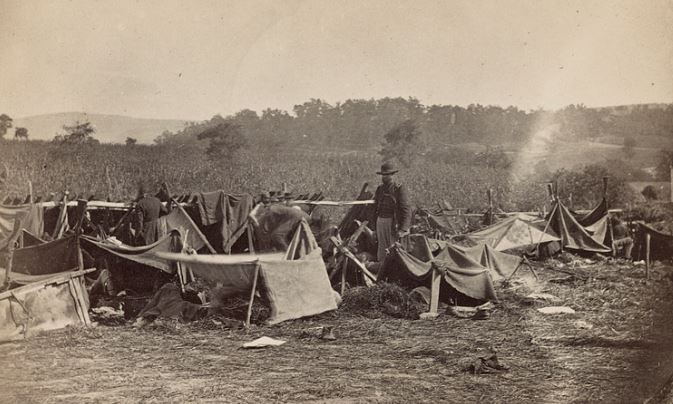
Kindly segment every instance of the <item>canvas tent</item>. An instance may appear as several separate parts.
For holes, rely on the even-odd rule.
[[[596,220],[592,217],[590,222],[585,215],[585,223],[594,222],[586,227],[582,226],[579,222],[566,206],[557,200],[548,218],[548,225],[561,239],[561,243],[564,248],[580,252],[599,253],[610,253],[612,249],[603,244],[608,225],[607,214],[601,219]]]
[[[169,253],[157,253],[158,257],[181,263],[199,278],[211,285],[220,285],[224,292],[232,295],[249,293],[255,282],[256,274],[259,275],[261,290],[266,296],[270,304],[271,312],[269,323],[273,324],[292,319],[323,313],[338,308],[335,293],[331,288],[324,263],[321,256],[321,252],[307,223],[303,220],[296,231],[288,249],[285,253],[221,255],[196,255]]]
[[[548,229],[546,229],[538,224],[537,225],[521,216],[517,215],[478,231],[470,233],[466,236],[469,240],[475,243],[482,243],[488,245],[497,251],[501,251],[547,243],[555,241],[560,241],[561,239]]]
[[[34,282],[24,286],[0,293],[0,341],[8,341],[26,338],[38,332],[62,328],[71,325],[89,325],[88,306],[88,296],[86,290],[83,286],[82,278],[86,271],[78,271],[54,275],[40,281]]]
[[[448,285],[452,289],[469,298],[481,301],[497,300],[490,269],[471,257],[462,250],[451,244],[445,243],[440,249],[433,252],[427,238],[422,235],[411,235],[406,243],[405,249],[399,246],[391,248],[391,254],[386,258],[378,279],[395,282],[409,288],[420,286],[428,286],[432,281],[433,272],[440,275],[444,286]]]

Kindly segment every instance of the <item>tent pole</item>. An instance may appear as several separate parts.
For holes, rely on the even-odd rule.
[[[209,242],[205,236],[191,218],[181,205],[173,198],[170,199],[176,205],[183,215],[185,215],[188,220],[192,226],[195,230],[195,231],[204,242],[211,254],[216,254],[216,252],[212,245]]]
[[[559,204],[555,204],[549,216],[549,219],[546,224],[542,234],[540,236],[538,243],[537,243],[535,248],[536,252],[537,252],[541,243],[541,242],[549,227],[554,214]],[[561,238],[561,246],[563,242]]]
[[[63,232],[64,228],[64,221],[66,220],[67,212],[67,203],[68,191],[65,191],[62,200],[62,206],[58,218],[56,226],[52,234],[52,239],[60,238]]]
[[[253,304],[259,275],[260,263],[259,265],[259,261],[255,267],[254,273],[253,284],[251,290],[249,302],[246,317],[245,326],[246,330],[250,328],[250,324]]]

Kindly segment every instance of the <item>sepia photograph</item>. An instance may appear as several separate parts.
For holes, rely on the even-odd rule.
[[[248,0],[145,0],[0,0],[0,403],[673,403],[673,0]]]

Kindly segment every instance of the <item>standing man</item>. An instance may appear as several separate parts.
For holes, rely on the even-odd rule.
[[[376,223],[376,232],[378,243],[378,249],[377,254],[379,263],[384,261],[387,249],[403,236],[408,234],[411,222],[411,209],[406,188],[402,185],[393,181],[393,175],[398,171],[392,163],[386,162],[381,166],[381,170],[376,173],[382,176],[382,184],[375,190],[374,201],[375,201],[373,222]]]
[[[157,242],[159,230],[157,225],[159,217],[163,214],[169,213],[167,209],[158,198],[147,193],[143,184],[141,183],[138,188],[138,200],[136,206],[136,216],[137,220],[136,231],[136,239],[143,245],[148,245]]]

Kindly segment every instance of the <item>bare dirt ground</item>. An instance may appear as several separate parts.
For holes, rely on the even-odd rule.
[[[670,390],[661,390],[673,372],[673,268],[659,265],[646,281],[644,268],[618,263],[587,264],[574,267],[564,266],[566,273],[543,267],[538,271],[544,282],[536,283],[529,277],[500,290],[501,300],[489,319],[479,321],[443,315],[435,320],[372,319],[341,312],[270,326],[254,326],[250,331],[165,322],[137,330],[128,325],[72,329],[50,332],[25,341],[0,344],[0,402],[14,402],[340,402],[641,402],[655,396],[651,402],[665,401]],[[507,372],[475,375],[463,370],[481,356],[486,356],[490,347],[496,348],[499,361],[510,368]],[[557,304],[575,308],[577,314],[543,315],[535,309],[551,304],[522,298],[531,291],[546,292],[561,299]],[[263,335],[288,341],[283,346],[254,350],[241,350],[241,345]],[[334,325],[337,341],[327,341],[304,334],[311,327]]]

